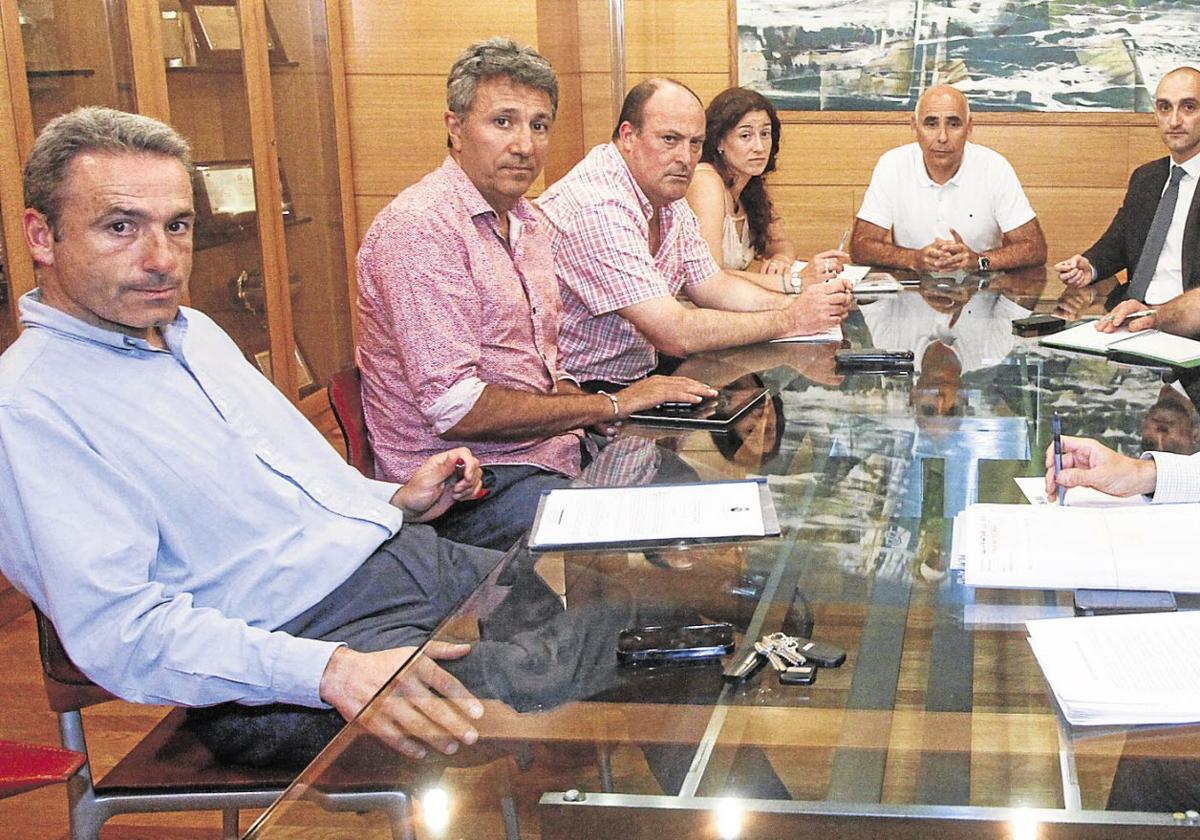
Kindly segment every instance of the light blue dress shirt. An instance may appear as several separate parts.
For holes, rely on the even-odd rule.
[[[41,303],[36,289],[20,300],[24,333],[0,358],[0,570],[52,619],[73,661],[94,681],[122,698],[138,702],[202,705],[233,700],[253,704],[279,701],[320,707],[319,680],[335,645],[271,632],[329,594],[402,525],[402,512],[388,503],[398,485],[366,479],[345,463],[309,422],[250,364],[229,337],[207,315],[185,308],[163,332],[169,350],[157,350],[144,341],[92,326]]]

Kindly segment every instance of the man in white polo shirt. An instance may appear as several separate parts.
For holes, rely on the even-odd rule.
[[[988,271],[1042,264],[1046,258],[1046,244],[1041,228],[1011,165],[996,151],[967,142],[972,128],[969,105],[961,92],[944,84],[929,88],[919,99],[912,123],[918,141],[886,152],[878,162],[854,225],[849,251],[855,263],[927,271]]]

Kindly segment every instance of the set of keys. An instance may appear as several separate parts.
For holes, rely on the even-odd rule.
[[[755,642],[742,659],[731,664],[724,673],[725,678],[739,682],[748,679],[766,662],[777,672],[780,683],[790,685],[812,685],[816,679],[818,667],[839,667],[845,660],[845,652],[831,645],[775,632],[764,636]]]

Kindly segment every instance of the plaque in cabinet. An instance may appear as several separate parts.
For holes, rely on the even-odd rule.
[[[300,390],[312,387],[315,383],[310,370],[298,346],[294,350],[297,367],[297,385]],[[271,350],[264,350],[254,354],[255,363],[262,373],[268,378],[272,378],[271,363]]]
[[[197,65],[215,67],[236,67],[241,63],[242,44],[239,12],[235,0],[180,0],[182,7],[188,12]],[[274,26],[269,10],[265,9],[268,38],[267,44],[270,63],[277,65],[287,63],[287,58]]]
[[[199,162],[194,165],[193,179],[196,213],[196,237],[206,245],[223,237],[230,237],[244,231],[252,231],[255,223],[256,202],[252,162],[246,160]],[[280,168],[281,194],[281,214],[286,220],[292,218],[293,210],[286,179]]]

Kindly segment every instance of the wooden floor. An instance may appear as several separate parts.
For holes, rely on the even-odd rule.
[[[0,576],[0,673],[6,674],[0,685],[0,739],[59,745],[56,716],[47,707],[37,650],[35,625],[28,601]],[[167,708],[111,702],[84,711],[94,776],[100,777],[166,714]],[[53,786],[0,800],[0,837],[24,840],[63,840],[70,837],[65,787]],[[139,814],[115,817],[106,824],[101,840],[197,840],[220,837],[220,816],[216,812],[159,815]],[[313,420],[335,447],[342,451],[343,445],[331,414],[323,413]],[[241,828],[247,829],[258,813],[243,811]]]

